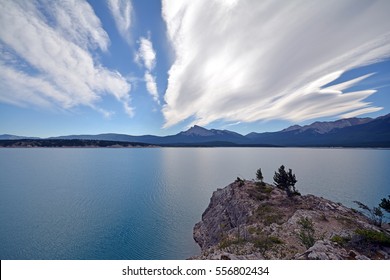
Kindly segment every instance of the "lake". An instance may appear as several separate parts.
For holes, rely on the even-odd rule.
[[[262,168],[265,182],[272,182],[273,173],[282,163],[288,168],[292,168],[298,179],[297,188],[302,194],[315,194],[344,204],[350,207],[354,206],[352,200],[358,200],[372,206],[376,205],[390,193],[389,174],[390,150],[370,149],[321,149],[299,148],[144,148],[126,149],[38,148],[22,149],[0,149],[0,259],[185,259],[201,252],[192,238],[192,228],[208,205],[212,192],[234,181],[237,176],[247,179],[255,178],[256,169]]]

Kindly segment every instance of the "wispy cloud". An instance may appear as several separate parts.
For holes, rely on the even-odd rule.
[[[141,63],[150,71],[154,68],[156,61],[156,53],[153,47],[151,40],[143,37],[141,37],[139,41],[139,49],[137,53],[136,54],[135,59],[137,63]]]
[[[176,59],[170,70],[163,111],[165,118],[165,128],[174,125],[190,117],[194,117],[197,124],[204,125],[217,120],[251,122],[259,120],[281,119],[299,121],[321,117],[340,116],[353,116],[382,109],[364,100],[376,90],[365,90],[357,92],[347,91],[351,86],[367,76],[361,77],[356,80],[331,87],[326,87],[348,70],[380,61],[390,55],[390,23],[387,12],[390,8],[390,1],[355,1],[351,0],[339,1],[275,1],[170,1],[164,0],[163,5],[163,17],[167,24],[168,34],[174,48]]]
[[[108,2],[108,6],[114,19],[117,28],[121,36],[129,43],[131,42],[131,28],[132,20],[133,8],[131,0],[109,0]]]
[[[48,20],[53,20],[52,25],[57,32],[64,37],[69,39],[85,49],[88,47],[94,49],[98,47],[105,52],[108,48],[109,42],[109,38],[105,30],[101,26],[100,20],[95,14],[91,6],[86,2],[75,0],[68,0],[64,1],[44,1],[44,9],[49,12],[50,18],[45,18]]]
[[[112,71],[100,65],[90,50],[100,48],[103,52],[107,50],[109,43],[109,37],[102,27],[100,21],[86,1],[0,1],[0,10],[4,12],[0,14],[0,81],[1,88],[0,101],[22,106],[32,104],[37,106],[52,107],[67,109],[82,105],[92,107],[105,115],[109,113],[97,105],[103,95],[108,94],[113,96],[123,104],[125,110],[129,115],[133,114],[130,104],[130,84],[118,72]]]
[[[138,51],[135,55],[135,61],[139,64],[144,66],[147,70],[144,76],[146,87],[149,93],[157,104],[160,104],[158,92],[156,83],[155,78],[152,74],[152,71],[155,66],[156,62],[156,53],[151,42],[150,38],[141,37],[139,41],[139,47]]]
[[[156,104],[160,104],[159,99],[159,97],[157,87],[154,76],[153,76],[147,71],[146,71],[144,76],[146,84],[146,87],[148,91],[151,95],[152,96],[154,101],[158,103]]]

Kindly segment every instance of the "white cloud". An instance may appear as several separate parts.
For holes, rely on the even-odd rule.
[[[135,56],[135,59],[137,63],[143,63],[148,70],[150,71],[154,68],[156,61],[156,53],[153,47],[151,40],[143,37],[141,37],[139,42],[140,46],[138,51]]]
[[[21,105],[33,104],[39,106],[67,109],[82,105],[91,107],[105,114],[105,110],[98,107],[97,103],[101,100],[101,95],[110,94],[123,104],[126,112],[130,115],[132,114],[129,92],[131,88],[127,81],[119,73],[108,70],[97,62],[90,50],[99,48],[105,52],[109,43],[109,39],[100,22],[87,2],[83,1],[0,1],[0,10],[4,11],[0,15],[0,69],[1,101]]]
[[[325,86],[339,77],[348,70],[380,61],[390,56],[390,21],[388,17],[390,2],[385,0],[379,1],[308,1],[234,1],[170,1],[164,0],[162,13],[167,26],[168,35],[177,57],[170,70],[163,111],[166,121],[164,126],[169,127],[193,116],[196,124],[205,125],[216,120],[251,122],[259,120],[280,119],[299,121],[321,117],[340,116],[351,116],[380,110],[364,100],[376,91],[372,90],[348,92],[348,88],[368,76],[358,77],[356,80],[330,87]]]
[[[152,97],[155,102],[160,105],[159,97],[157,89],[157,85],[154,77],[151,73],[156,63],[156,53],[151,42],[150,38],[141,37],[139,41],[139,47],[138,51],[135,55],[135,60],[139,65],[143,65],[147,70],[144,76],[145,81],[147,90]]]
[[[54,21],[53,25],[58,33],[76,43],[84,48],[88,47],[93,48],[99,47],[101,50],[106,51],[109,44],[109,38],[105,30],[101,26],[100,20],[95,14],[91,6],[86,2],[75,0],[69,0],[65,1],[46,1],[44,5],[47,12],[52,15]]]
[[[159,99],[158,91],[157,90],[157,86],[155,80],[155,78],[147,71],[146,71],[144,76],[146,84],[146,87],[148,91],[153,98],[153,100],[159,104],[160,104]]]
[[[133,9],[132,4],[130,0],[109,0],[108,2],[108,6],[110,10],[115,21],[116,26],[121,36],[129,43],[131,42],[131,35],[130,31],[132,22],[132,17]]]
[[[381,107],[370,107],[361,109],[345,114],[344,114],[339,117],[344,118],[351,118],[364,114],[375,112],[380,110],[384,108]]]

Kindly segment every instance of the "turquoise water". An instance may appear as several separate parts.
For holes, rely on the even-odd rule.
[[[261,167],[266,181],[272,182],[273,172],[282,164],[292,168],[298,179],[297,188],[304,194],[310,193],[352,206],[352,200],[359,200],[371,206],[376,205],[380,199],[390,194],[388,169],[390,165],[390,150],[352,149],[251,148],[163,148],[129,149],[58,149],[0,149],[0,259],[185,259],[200,252],[192,237],[192,229],[207,206],[213,191],[230,183],[238,176],[248,179],[254,178],[256,169]]]

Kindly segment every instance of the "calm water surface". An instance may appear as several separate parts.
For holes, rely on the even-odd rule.
[[[371,206],[375,205],[390,192],[389,178],[390,150],[339,149],[257,148],[166,148],[144,149],[0,149],[0,259],[185,259],[200,252],[192,237],[192,229],[207,206],[213,191],[230,183],[238,176],[248,179],[254,178],[256,169],[261,167],[266,181],[271,183],[274,171],[282,164],[292,168],[298,179],[297,188],[304,194],[310,193],[352,206],[352,200],[359,200]]]

